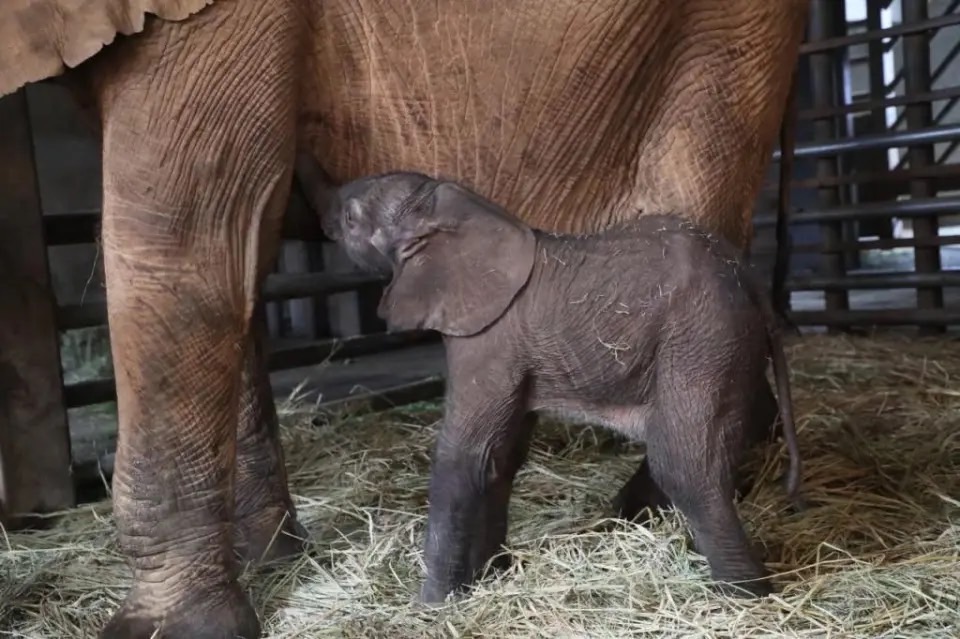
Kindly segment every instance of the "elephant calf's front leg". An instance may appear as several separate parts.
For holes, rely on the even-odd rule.
[[[523,418],[519,402],[508,398],[490,409],[472,412],[470,417],[457,418],[458,410],[449,411],[435,450],[429,490],[429,514],[425,547],[426,577],[420,599],[426,604],[441,604],[448,596],[472,584],[492,557],[501,550],[506,537],[508,504],[514,477],[525,458],[529,432],[535,421]]]

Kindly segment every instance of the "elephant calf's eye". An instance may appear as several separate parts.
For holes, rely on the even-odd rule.
[[[346,210],[345,219],[347,226],[352,228],[358,226],[362,219],[362,212],[358,203],[354,201],[351,201]]]

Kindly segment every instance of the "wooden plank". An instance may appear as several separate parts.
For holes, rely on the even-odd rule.
[[[311,272],[309,273],[272,273],[266,277],[261,297],[264,302],[276,302],[291,299],[318,297],[339,293],[359,290],[365,287],[377,287],[377,301],[384,282],[383,278],[377,275],[358,272],[337,273],[333,272]],[[104,297],[96,297],[79,304],[69,304],[61,306],[57,312],[58,327],[62,330],[68,330],[103,325],[107,320],[106,303]]]
[[[378,411],[418,401],[433,399],[442,395],[446,368],[443,343],[435,342],[393,351],[360,356],[349,361],[277,371],[271,374],[271,383],[277,403],[281,405],[294,395],[297,406],[318,414],[361,409]],[[71,409],[71,433],[73,440],[75,474],[82,493],[95,493],[85,499],[99,499],[104,495],[97,491],[112,474],[116,444],[117,423],[114,405]]]
[[[401,332],[351,336],[347,338],[318,341],[302,340],[273,341],[268,352],[268,370],[274,371],[319,364],[328,360],[341,360],[366,355],[377,354],[440,341],[440,334],[433,331],[410,330]],[[115,401],[115,379],[109,378],[88,380],[67,385],[64,390],[66,407],[73,408]]]
[[[43,234],[42,215],[25,94],[21,91],[0,99],[0,158],[0,224],[0,504],[11,520],[6,526],[17,526],[30,524],[30,515],[54,511],[74,506],[75,502],[67,421],[64,402],[54,301],[50,287],[49,270]]]

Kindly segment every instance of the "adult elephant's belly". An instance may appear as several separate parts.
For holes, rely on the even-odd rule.
[[[403,168],[457,178],[541,228],[571,232],[591,231],[644,212],[677,211],[691,216],[743,246],[748,239],[750,210],[776,136],[803,25],[808,0],[655,0],[543,1],[445,0],[400,3],[388,0],[315,0],[312,54],[306,64],[301,132],[336,180]]]

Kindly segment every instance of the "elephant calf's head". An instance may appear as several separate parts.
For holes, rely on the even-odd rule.
[[[463,336],[479,333],[499,318],[524,286],[532,271],[535,253],[535,238],[531,229],[499,207],[456,183],[437,180],[415,172],[397,172],[355,180],[338,188],[319,211],[325,231],[344,247],[353,262],[365,269],[394,275],[377,310],[393,329],[433,329],[448,335]]]

